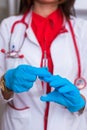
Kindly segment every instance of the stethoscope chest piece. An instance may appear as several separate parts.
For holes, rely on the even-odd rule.
[[[85,86],[86,88],[86,80],[84,78],[80,77],[78,78],[76,78],[74,82],[75,86],[78,86],[76,87],[80,90],[84,88]]]

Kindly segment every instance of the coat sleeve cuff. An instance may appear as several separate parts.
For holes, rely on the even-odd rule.
[[[1,88],[0,91],[0,100],[2,103],[6,103],[12,100],[13,100],[14,93],[8,100],[4,99]]]

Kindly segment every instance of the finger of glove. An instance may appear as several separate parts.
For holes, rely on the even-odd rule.
[[[70,97],[65,97],[66,102],[67,106],[67,108],[71,107],[72,106],[76,106],[77,104],[78,103],[74,102],[75,98],[70,99]]]
[[[63,97],[66,97],[67,101],[70,101],[71,102],[71,106],[76,106],[81,103],[82,102],[80,102],[82,98],[80,94],[79,93],[75,94],[77,93],[73,93],[71,94],[67,93],[63,95],[65,96]]]
[[[36,79],[36,75],[31,74],[27,73],[25,73],[21,74],[19,71],[18,73],[14,73],[13,77],[14,79],[15,80],[20,79],[18,80],[31,81],[35,81]]]
[[[41,77],[39,75],[40,80],[44,81],[48,83],[51,82],[52,78],[52,75],[47,76],[49,75]]]
[[[68,107],[68,110],[71,112],[76,112],[80,110],[85,107],[86,102],[84,102],[86,101],[82,99],[81,101],[72,106]]]
[[[59,89],[63,87],[63,86],[67,84],[62,80],[58,81],[59,80],[54,80],[50,82],[49,85],[55,88]]]
[[[57,92],[59,91],[52,91],[54,92],[50,92],[50,93],[40,97],[41,100],[47,102],[51,102],[51,101],[65,106],[67,107],[67,105],[65,100],[63,96],[62,95]]]
[[[48,82],[48,83],[52,81],[54,77],[51,75],[49,76],[45,77],[47,76],[43,77],[40,77],[40,79],[46,82]]]
[[[15,85],[13,85],[11,90],[15,92],[15,93],[19,93],[28,91],[28,88],[25,88],[25,87],[14,84]]]
[[[66,96],[68,94],[60,94],[60,93],[55,90],[57,89],[55,89],[52,94],[53,95],[48,97],[51,98],[49,97],[53,98],[50,100],[53,101],[62,105],[63,105],[68,108],[72,106],[76,106],[77,104],[78,102],[79,104],[79,101],[75,102],[75,100],[79,100],[77,99],[73,96],[70,95]]]
[[[41,80],[45,80],[44,81],[49,83],[50,86],[55,88],[58,87],[56,88],[63,86],[61,85],[65,85],[66,84],[66,80],[65,80],[59,76],[58,75],[56,76],[52,76],[52,75],[48,77],[45,77]]]
[[[37,68],[35,72],[33,73],[39,77],[43,77],[48,76],[48,77],[52,75],[51,74],[46,68]]]
[[[55,92],[51,92],[47,94],[40,97],[40,98],[42,101],[46,101],[50,102],[51,101],[55,101]]]
[[[76,89],[76,86],[71,83],[70,81],[65,78],[61,78],[60,76],[55,76],[57,77],[51,78],[50,79],[49,85],[55,88],[57,88],[60,93],[64,93],[72,91]]]
[[[18,80],[14,80],[12,84],[12,86],[16,85],[17,86],[22,86],[29,89],[30,88],[33,86],[33,82],[31,81],[25,81],[21,79],[22,80],[16,79]]]
[[[34,71],[36,71],[36,67],[35,67],[28,65],[24,65],[26,64],[22,65],[24,64],[20,65],[16,68],[15,72],[16,70],[17,74],[19,71],[22,75],[23,73],[34,74]]]
[[[44,81],[49,82],[51,82],[55,80],[60,81],[61,80],[60,76],[56,75],[58,76],[52,75],[48,76],[50,77],[44,77]]]
[[[37,75],[38,76],[42,76],[40,77],[50,75],[50,72],[48,72],[47,68],[41,68],[35,67],[28,65],[22,65],[17,68],[18,69],[19,69],[25,72]]]
[[[15,70],[16,69],[11,69],[7,71],[4,76],[5,81],[9,80],[9,78],[12,78],[13,74]]]
[[[61,93],[68,93],[74,91],[76,91],[76,89],[74,85],[70,84],[65,84],[67,85],[63,85],[57,90]]]
[[[67,107],[76,106],[78,106],[76,105],[80,103],[80,98],[81,100],[80,94],[72,92],[68,93],[62,94],[66,101],[67,105]],[[73,95],[73,93],[74,93],[74,94]]]

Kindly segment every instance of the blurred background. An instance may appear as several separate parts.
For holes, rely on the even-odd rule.
[[[9,17],[7,16],[15,15],[18,11],[20,0],[0,0],[0,21],[4,18]]]
[[[7,17],[11,15],[14,15],[18,12],[20,0],[0,0],[0,21],[1,23],[2,19]],[[84,2],[81,0],[76,0],[75,6],[76,12],[77,17],[81,17],[87,19],[87,0],[84,0]]]

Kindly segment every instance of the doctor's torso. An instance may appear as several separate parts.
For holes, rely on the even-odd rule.
[[[5,54],[0,52],[0,60],[2,60],[0,69],[1,75],[7,70],[13,68],[14,68],[21,64],[28,64],[32,66],[40,67],[41,63],[42,53],[41,48],[35,35],[32,29],[30,24],[31,22],[31,14],[29,14],[26,19],[27,22],[29,22],[29,27],[26,29],[24,25],[20,24],[17,25],[13,34],[12,33],[11,43],[9,44],[10,37],[11,35],[10,31],[12,26],[15,21],[21,19],[22,16],[14,16],[9,18],[5,20],[1,23],[0,34],[1,39],[0,50],[3,49],[7,52],[9,51],[9,47],[11,50],[14,44],[15,46],[15,50],[18,51],[20,47],[21,46],[19,53],[19,55],[23,55],[25,57],[21,58],[16,58],[6,57]],[[57,74],[67,78],[73,83],[74,83],[74,81],[77,76],[78,66],[76,54],[74,46],[72,37],[68,23],[66,23],[66,27],[68,31],[63,33],[59,35],[52,41],[50,49],[51,56],[53,64],[53,74]],[[37,80],[34,85],[34,86],[29,92],[20,94],[15,94],[14,97],[13,102],[10,104],[14,103],[17,108],[29,107],[30,109],[23,111],[17,116],[18,112],[19,111],[11,111],[7,110],[9,114],[10,113],[13,112],[13,116],[17,118],[19,116],[20,120],[23,115],[23,112],[24,112],[25,117],[24,115],[25,120],[28,117],[28,122],[24,124],[28,123],[32,124],[31,121],[32,118],[34,125],[35,123],[35,129],[41,130],[42,129],[43,130],[43,118],[44,114],[45,106],[40,100],[39,98],[43,93],[42,85],[39,79],[37,79]],[[87,61],[85,60],[85,56],[87,52],[87,40],[86,33],[87,23],[82,20],[81,20],[73,18],[71,20],[74,31],[75,36],[80,54],[82,70],[81,74],[86,80],[87,78],[87,70],[85,66],[86,64],[87,66]],[[76,120],[74,116],[73,116],[66,110],[61,106],[57,104],[53,103],[54,104],[50,104],[50,108],[48,126],[48,130],[52,130],[53,128],[57,128],[62,130],[66,130],[65,129],[64,127],[68,130],[72,129],[71,128],[71,125],[65,125],[67,124],[65,120],[64,119],[68,120],[69,122],[69,118],[72,117],[72,118],[70,122],[72,125],[73,119]],[[25,38],[22,47],[21,45],[22,43],[24,37],[25,31],[26,31],[27,37]],[[78,126],[76,123],[72,130],[77,130]],[[64,125],[64,126],[63,126],[57,125],[59,121],[61,125],[61,121],[63,121]],[[30,129],[34,130],[34,126],[29,125],[29,129]],[[41,124],[42,125],[39,125],[36,116],[40,120]],[[84,23],[83,29],[81,29],[81,27]],[[82,124],[80,129],[80,126],[79,129],[80,130],[82,130]],[[52,111],[54,111],[54,113],[52,116]],[[65,112],[64,116],[63,118],[63,112]],[[27,115],[29,111],[29,116],[28,116]],[[83,130],[87,130],[85,129],[83,128]],[[30,98],[33,97],[32,99]],[[79,121],[80,123],[80,118]]]

